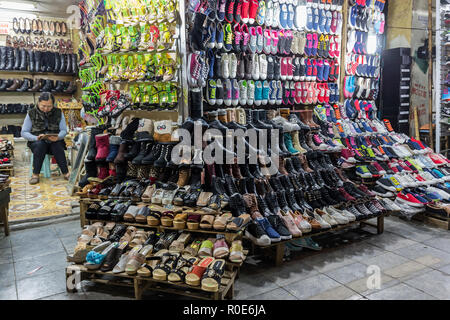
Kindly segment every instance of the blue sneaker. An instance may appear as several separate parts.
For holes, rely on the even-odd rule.
[[[318,9],[318,13],[319,17],[318,26],[321,33],[325,33],[326,20],[327,20],[325,12],[325,10]]]
[[[367,133],[368,132],[373,133],[373,129],[363,121],[361,121],[361,122],[363,126]]]
[[[262,93],[262,104],[267,105],[269,101],[269,96],[270,88],[269,83],[266,79],[263,84]]]
[[[314,11],[312,7],[308,7],[307,10],[307,18],[306,27],[308,31],[313,31],[314,25],[314,16],[313,11]]]
[[[325,30],[327,34],[330,34],[331,32],[332,14],[331,11],[327,11],[326,14],[326,19]]]
[[[288,17],[289,13],[288,12],[288,8],[287,4],[282,4],[280,10],[280,19],[279,19],[281,27],[284,29],[286,29],[288,26]]]
[[[320,82],[324,81],[323,75],[324,73],[324,67],[323,60],[321,60],[317,62],[317,81],[321,81]]]
[[[263,96],[263,86],[261,81],[255,81],[255,105],[259,106],[262,104]]]
[[[209,23],[208,28],[208,33],[209,39],[207,44],[206,45],[207,48],[215,48],[216,44],[216,23],[213,21]]]
[[[324,60],[324,65],[323,63],[324,67],[323,76],[323,81],[328,81],[330,73],[330,67],[331,69],[329,62],[326,60]]]
[[[223,25],[219,22],[218,24],[217,22],[216,33],[216,48],[218,49],[222,49],[224,45],[224,36]]]
[[[293,29],[294,27],[295,10],[293,5],[291,4],[289,4],[288,7],[288,12],[287,25],[289,29]]]
[[[356,27],[357,10],[358,9],[356,5],[351,8],[350,19],[349,21],[351,26]]]
[[[264,230],[269,237],[272,243],[273,242],[279,242],[281,241],[281,237],[279,233],[275,231],[275,229],[270,225],[269,221],[265,218],[258,218],[260,219],[256,219],[256,221]]]
[[[208,78],[213,79],[215,78],[214,67],[215,69],[215,55],[212,49],[208,49],[207,51],[207,55],[209,62],[209,67]]]
[[[318,7],[317,9],[316,7],[313,11],[313,30],[319,32],[319,27],[320,15]]]
[[[275,80],[272,80],[269,85],[269,104],[273,105],[276,104],[277,97],[276,96],[277,89],[276,82]]]

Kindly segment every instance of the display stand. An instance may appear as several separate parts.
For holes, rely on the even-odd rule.
[[[8,174],[10,176],[14,176],[14,150],[15,149],[7,151],[10,153],[10,163],[8,164],[0,164],[0,173]],[[5,135],[0,135],[0,138],[3,139],[10,141],[13,147],[14,147],[14,136],[12,135],[7,134]]]

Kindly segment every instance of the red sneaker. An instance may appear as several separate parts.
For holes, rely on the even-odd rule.
[[[411,194],[406,192],[399,192],[397,196],[397,200],[401,203],[415,207],[422,207],[425,205],[421,202]]]

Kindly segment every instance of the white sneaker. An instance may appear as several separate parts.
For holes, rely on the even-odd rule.
[[[323,210],[328,213],[339,225],[345,225],[349,223],[349,219],[345,217],[338,212],[334,211],[334,208],[330,207],[326,208]]]
[[[322,229],[331,229],[331,225],[323,219],[322,218],[320,215],[315,212],[313,214],[315,219],[318,221]]]
[[[271,26],[274,28],[280,28],[280,12],[281,12],[280,8],[280,4],[277,2],[275,2],[273,6],[273,17]]]
[[[274,3],[272,0],[268,0],[266,3],[266,9],[265,20],[265,24],[267,27],[271,27],[273,22],[274,16]]]
[[[259,62],[259,58],[257,54],[253,54],[253,58],[252,56],[253,61],[253,65],[252,76],[253,80],[259,80],[260,76],[259,71],[260,71]]]
[[[268,68],[267,58],[265,54],[261,54],[260,56],[259,54],[259,65],[260,69],[259,76],[260,80],[266,80],[267,78],[267,66]]]
[[[222,56],[221,62],[222,64],[222,78],[227,79],[230,77],[230,72],[229,68],[230,64],[230,61],[228,53],[224,53]]]
[[[283,127],[283,131],[286,132],[290,132],[297,131],[301,130],[300,126],[297,124],[292,123],[283,117],[279,116],[276,117],[271,120],[276,124]]]
[[[247,83],[248,87],[247,96],[247,105],[252,105],[254,104],[255,94],[255,82],[252,80],[248,80]]]
[[[235,79],[237,74],[237,58],[235,54],[236,53],[232,53],[228,55],[229,63],[229,75],[230,79]]]

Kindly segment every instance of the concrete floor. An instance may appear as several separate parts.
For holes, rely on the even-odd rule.
[[[280,299],[284,300],[327,299],[343,300],[348,299],[401,300],[450,299],[450,232],[425,226],[414,222],[406,222],[393,217],[386,219],[384,234],[379,236],[368,232],[355,231],[345,234],[345,242],[317,253],[307,250],[294,253],[290,260],[281,267],[277,268],[267,261],[258,261],[258,257],[249,257],[243,268],[235,286],[235,299],[244,300]],[[80,231],[79,221],[73,221],[20,231],[13,231],[8,238],[0,231],[0,300],[43,299],[47,300],[108,299],[133,299],[134,293],[132,289],[95,284],[84,281],[81,292],[70,294],[66,292],[65,279],[66,255],[72,251]],[[368,270],[377,269],[381,272],[379,289],[367,286]],[[148,292],[143,297],[147,299],[179,298]]]

